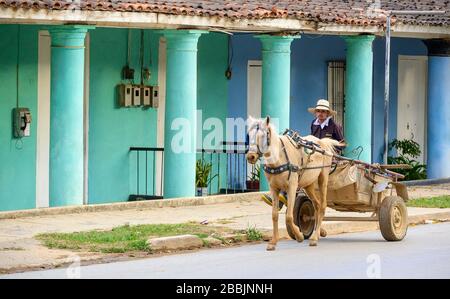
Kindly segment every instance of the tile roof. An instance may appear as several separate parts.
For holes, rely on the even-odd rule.
[[[95,11],[106,11],[149,12],[167,14],[197,16],[206,16],[236,19],[290,18],[308,21],[339,24],[366,25],[380,25],[384,24],[384,18],[378,13],[388,10],[445,10],[446,14],[436,15],[398,15],[392,21],[406,24],[419,25],[450,26],[450,0],[425,1],[421,0],[340,0],[267,0],[263,1],[249,0],[191,0],[187,1],[169,0],[63,0],[52,1],[47,0],[0,0],[0,7],[32,9],[63,10],[73,10],[77,9]]]

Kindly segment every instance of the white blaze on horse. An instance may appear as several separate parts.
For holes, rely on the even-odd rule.
[[[249,150],[247,154],[247,161],[253,164],[257,162],[260,157],[264,157],[264,171],[270,187],[272,202],[273,235],[266,250],[275,250],[279,236],[278,232],[279,192],[286,191],[288,200],[286,218],[286,226],[293,230],[297,242],[302,242],[304,237],[298,226],[294,223],[293,214],[297,188],[303,188],[312,201],[316,210],[315,217],[316,227],[310,239],[310,246],[316,246],[319,238],[321,225],[327,204],[327,185],[335,146],[344,146],[344,144],[329,138],[319,139],[313,136],[304,136],[303,140],[310,141],[320,146],[324,154],[314,151],[308,152],[302,148],[297,148],[297,144],[287,135],[279,136],[269,117],[263,120],[249,117],[248,124]],[[318,184],[319,194],[314,190]]]

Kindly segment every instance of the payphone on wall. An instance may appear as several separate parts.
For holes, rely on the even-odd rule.
[[[13,119],[14,117],[13,123],[14,137],[16,138],[29,137],[30,135],[30,130],[32,118],[29,108],[14,108],[13,111]]]

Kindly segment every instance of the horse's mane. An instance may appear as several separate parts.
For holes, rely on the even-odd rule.
[[[312,135],[307,135],[309,136],[302,137],[306,140],[311,141],[320,145],[321,148],[325,150],[328,155],[333,155],[337,153],[335,147],[336,146],[342,146],[343,144],[333,139],[328,138],[324,138],[320,139]]]

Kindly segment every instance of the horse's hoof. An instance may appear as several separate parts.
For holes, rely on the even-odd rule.
[[[267,249],[265,250],[270,251],[274,251],[276,247],[276,246],[272,244],[268,244]]]
[[[327,231],[325,229],[321,228],[320,231],[320,236],[324,238],[325,237],[327,236]]]
[[[318,242],[314,240],[310,240],[309,245],[310,246],[317,246]]]
[[[300,243],[304,241],[304,236],[301,232],[300,235],[300,237],[296,237],[297,242],[298,242]]]

